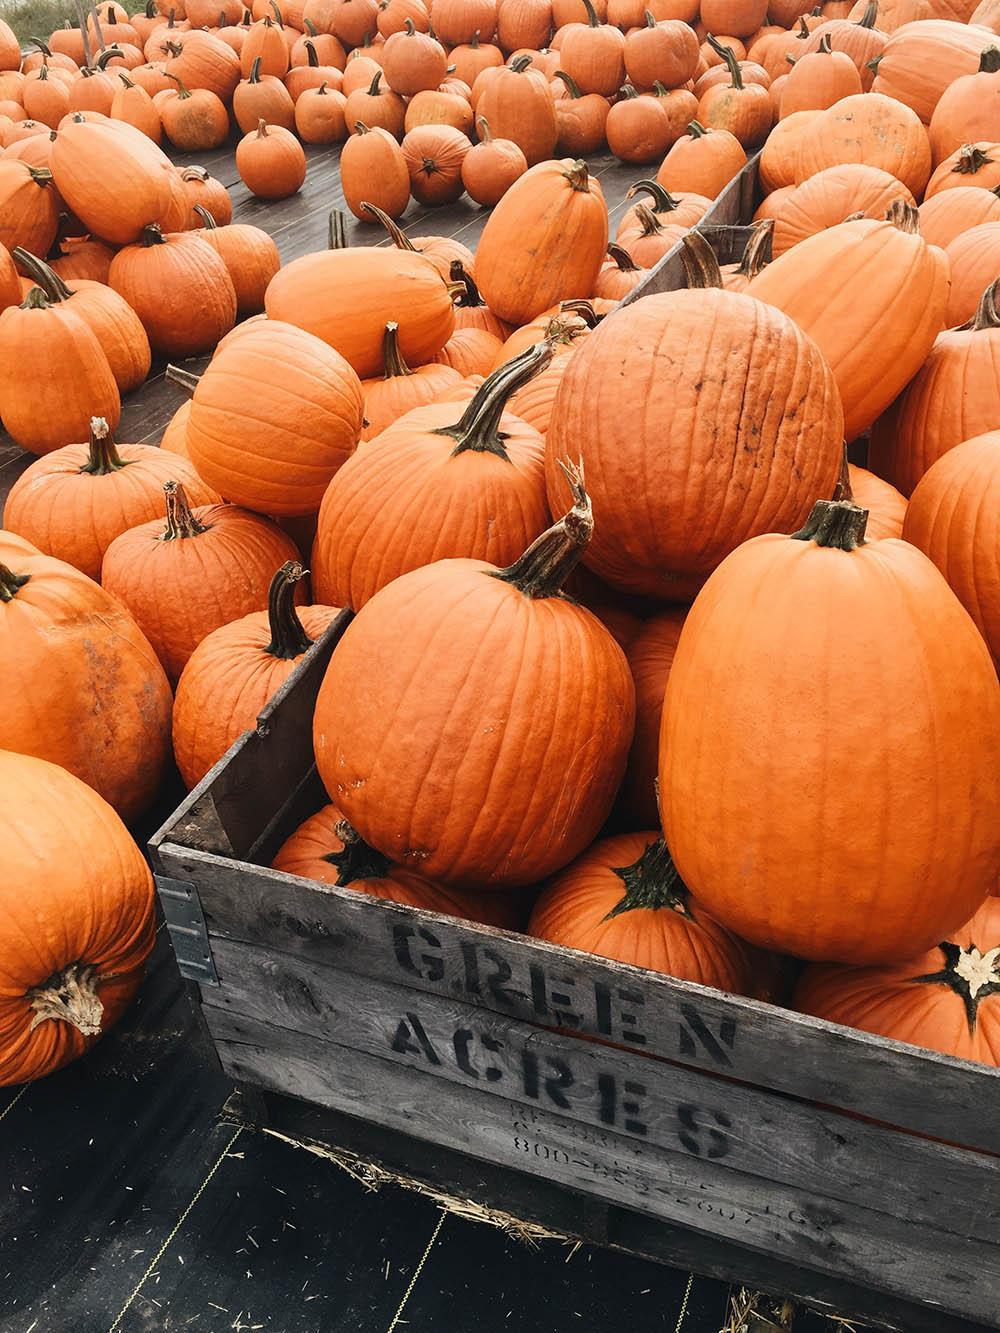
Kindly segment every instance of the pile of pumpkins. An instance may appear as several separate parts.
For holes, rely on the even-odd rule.
[[[496,925],[990,1064],[1000,1059],[1000,519],[1000,143],[983,137],[982,108],[1000,105],[990,34],[956,19],[918,16],[886,41],[875,87],[789,112],[769,131],[757,169],[763,199],[742,261],[725,265],[694,224],[746,158],[737,135],[701,124],[666,153],[657,178],[641,182],[609,253],[609,210],[584,160],[545,158],[511,181],[487,219],[475,254],[448,237],[398,235],[396,246],[332,246],[262,274],[240,324],[231,298],[204,372],[171,371],[190,392],[157,447],[115,441],[117,393],[152,319],[122,277],[148,253],[213,254],[204,233],[157,231],[143,213],[171,169],[119,127],[88,118],[58,131],[50,186],[114,253],[108,281],[67,279],[24,246],[0,322],[0,413],[39,456],[10,491],[0,535],[0,623],[9,688],[0,724],[0,771],[6,790],[0,883],[20,886],[0,929],[11,1019],[0,1026],[0,1084],[40,1076],[82,1052],[128,1003],[151,943],[151,883],[125,825],[151,806],[173,759],[188,787],[202,779],[339,613],[353,610],[317,699],[313,741],[329,802],[291,836],[273,863],[280,870]],[[60,140],[98,133],[132,153],[140,178],[116,210],[59,162]],[[680,245],[687,287],[626,302],[640,266]],[[918,33],[939,55],[908,83],[891,60],[891,43]],[[206,315],[161,278],[157,301],[180,332]],[[977,59],[945,59],[954,30],[973,34]],[[704,192],[670,174],[681,157],[704,172]],[[234,293],[252,265],[229,255],[220,266]],[[47,950],[27,946],[41,921]]]

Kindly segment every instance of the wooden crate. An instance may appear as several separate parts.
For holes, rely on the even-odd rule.
[[[314,647],[283,691],[152,840],[158,887],[183,974],[199,983],[203,1014],[225,1071],[269,1094],[269,1114],[285,1115],[292,1131],[339,1143],[352,1123],[363,1146],[382,1133],[389,1164],[445,1188],[471,1175],[483,1200],[575,1235],[778,1290],[896,1328],[939,1333],[1000,1325],[1000,1158],[1000,1072],[843,1028],[771,1006],[501,931],[331,888],[266,868],[281,840],[326,801],[313,764],[311,721],[316,695],[333,648],[351,616],[345,612]]]

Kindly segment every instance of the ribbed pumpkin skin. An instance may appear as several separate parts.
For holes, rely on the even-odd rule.
[[[315,596],[326,603],[359,609],[392,579],[435,561],[464,557],[508,566],[551,522],[545,492],[544,443],[537,431],[508,412],[500,419],[508,458],[471,450],[455,455],[455,439],[432,433],[439,427],[454,425],[461,417],[465,404],[443,401],[410,411],[354,455],[331,482],[323,499],[311,563]]]
[[[949,966],[945,949],[936,947],[921,955],[905,959],[901,956],[880,967],[809,966],[801,976],[794,995],[795,1009],[844,1025],[956,1057],[994,1066],[1000,1065],[1000,993],[980,993],[975,1024],[971,1032],[963,997],[943,982],[922,982],[915,979],[938,975]],[[1000,948],[1000,900],[989,898],[965,926],[947,937],[947,942],[966,950],[974,946],[982,956]],[[1000,981],[1000,965],[993,969]]]
[[[406,868],[392,865],[385,876],[357,879],[344,886],[351,890],[405,905],[421,908],[508,929],[515,929],[519,924],[515,901],[507,894],[465,892],[426,880]],[[340,877],[339,869],[326,858],[343,850],[344,844],[334,831],[345,816],[335,805],[329,804],[305,821],[284,843],[271,865],[274,869],[336,886]]]
[[[187,787],[192,789],[244,731],[254,728],[257,716],[301,661],[301,657],[282,659],[265,651],[271,641],[268,612],[261,610],[219,627],[202,640],[189,659],[177,685],[172,727],[175,761]],[[307,635],[315,641],[338,614],[337,608],[317,605],[294,609]]]
[[[850,482],[855,501],[861,507],[869,511],[865,537],[869,541],[902,536],[908,501],[894,486],[867,470],[852,464],[849,468]]]
[[[808,239],[766,267],[751,283],[747,293],[782,310],[815,340],[834,373],[843,403],[846,439],[852,440],[876,420],[922,365],[942,327],[948,294],[948,268],[944,253],[888,222],[864,220],[835,226]]]
[[[730,556],[703,589],[689,613],[668,683],[661,734],[660,795],[664,830],[683,880],[714,916],[751,942],[819,961],[878,962],[919,953],[970,917],[995,882],[1000,868],[1000,691],[988,652],[971,622],[929,560],[906,542],[875,541],[847,552],[773,534],[755,539]]]
[[[362,384],[364,403],[364,418],[369,424],[362,430],[361,439],[371,440],[412,411],[436,401],[461,382],[462,375],[448,364],[431,364],[411,370],[410,374],[397,374],[365,380]]]
[[[174,168],[160,149],[139,132],[120,124],[71,120],[60,127],[52,153],[52,169],[57,191],[72,211],[96,236],[117,246],[136,241],[145,225],[162,221],[169,209],[171,194],[168,173]]]
[[[230,224],[199,230],[197,235],[214,249],[225,263],[236,293],[238,319],[262,312],[267,285],[280,267],[280,257],[275,243],[269,234],[257,227],[245,224]]]
[[[951,287],[945,314],[945,325],[952,329],[973,317],[983,293],[1000,275],[1000,221],[983,223],[963,232],[948,245],[946,252],[951,274]]]
[[[868,458],[872,470],[889,481],[908,496],[929,468],[951,448],[984,432],[1000,429],[1000,327],[978,330],[950,329],[940,334],[926,360],[889,411],[874,425]]]
[[[196,386],[187,427],[187,444],[193,464],[205,481],[232,502],[266,515],[291,516],[317,512],[330,479],[353,452],[361,432],[363,410],[360,380],[344,359],[318,338],[290,324],[268,318],[216,353]]]
[[[935,563],[982,633],[996,661],[1000,662],[1000,429],[963,442],[950,450],[930,468],[914,490],[903,531],[904,538],[918,547]]]
[[[797,140],[795,178],[798,184],[828,167],[847,162],[859,162],[885,170],[902,182],[916,196],[925,188],[931,171],[931,150],[926,131],[915,112],[901,103],[874,92],[846,97],[815,119],[808,131]]]
[[[154,799],[169,757],[171,690],[149,643],[127,611],[95,583],[65,563],[43,555],[22,538],[6,532],[0,535],[0,559],[17,577],[30,577],[9,602],[0,603],[0,649],[10,696],[0,721],[0,748],[36,755],[66,768],[95,789],[128,821],[144,811]]]
[[[982,49],[989,44],[989,36],[980,29],[952,21],[933,19],[904,24],[892,33],[884,48],[872,88],[874,92],[887,95],[912,108],[925,125],[929,125],[935,109],[945,90],[959,77],[977,72]]]
[[[608,238],[608,214],[599,183],[569,159],[534,166],[512,185],[487,220],[476,253],[476,280],[485,301],[500,318],[515,324],[524,324],[562,299],[591,296],[606,250]]]
[[[422,256],[393,248],[365,248],[334,250],[307,255],[281,268],[269,284],[264,301],[267,318],[286,321],[317,335],[345,357],[361,378],[369,378],[384,371],[382,346],[386,322],[399,323],[399,350],[409,365],[424,365],[447,341],[454,329],[454,313],[447,287],[433,264]]]
[[[745,295],[709,290],[675,292],[646,298],[606,318],[572,355],[558,389],[547,436],[546,467],[551,512],[562,512],[567,493],[556,460],[581,456],[596,518],[594,535],[583,562],[614,587],[671,601],[686,600],[729,551],[759,532],[791,530],[805,518],[815,497],[831,494],[839,471],[843,437],[842,416],[835,381],[817,348],[788,318]]]
[[[194,515],[209,530],[197,536],[163,541],[165,522],[161,519],[135,527],[114,540],[108,549],[102,567],[102,584],[128,607],[148,637],[173,684],[196,647],[213,630],[265,606],[271,575],[286,561],[299,557],[294,541],[267,519],[231,505],[214,505],[195,508]]]
[[[452,560],[417,569],[382,589],[351,623],[335,654],[316,703],[314,738],[318,767],[326,788],[367,843],[426,875],[464,888],[530,884],[566,864],[593,839],[607,815],[621,777],[634,722],[634,689],[622,651],[592,614],[560,597],[533,599],[493,576],[494,566],[474,560]]]
[[[944,190],[926,200],[919,208],[921,233],[928,243],[945,248],[962,233],[985,222],[1000,222],[1000,197],[988,190],[973,186]]]
[[[0,824],[0,1069],[0,1086],[26,1083],[55,1071],[83,1054],[99,1038],[60,1018],[47,1018],[31,1027],[39,1016],[28,993],[76,963],[95,969],[100,1014],[94,1016],[102,1033],[112,1028],[127,1008],[141,981],[144,964],[155,940],[152,876],[141,854],[113,809],[85,784],[54,764],[4,751],[0,753],[0,783],[5,794]]]
[[[847,163],[824,169],[797,186],[782,204],[777,213],[772,243],[772,255],[776,258],[812,235],[841,223],[853,213],[860,212],[870,219],[883,220],[892,202],[900,198],[913,205],[915,201],[909,189],[888,172],[858,163]]]
[[[663,700],[674,656],[687,611],[687,607],[669,609],[654,616],[644,623],[625,650],[636,691],[636,725],[625,776],[618,798],[618,810],[631,828],[647,828],[657,825],[659,817],[655,790],[659,761],[659,738]]]
[[[1000,142],[987,142],[983,141],[970,146],[975,151],[970,154],[965,151],[970,145],[965,146],[951,155],[937,167],[927,184],[925,201],[948,189],[971,186],[991,190],[1000,186]]]
[[[119,444],[116,449],[125,466],[104,474],[92,474],[82,470],[88,462],[89,445],[77,444],[62,448],[33,463],[11,487],[4,509],[4,525],[46,554],[69,564],[99,583],[104,552],[118,535],[163,513],[163,484],[172,479],[182,482],[193,505],[217,503],[220,497],[198,476],[191,462],[156,447],[138,444]]]
[[[625,895],[625,884],[614,870],[631,866],[659,836],[658,832],[637,832],[616,835],[596,842],[549,883],[533,907],[527,934],[560,945],[738,994],[749,994],[752,982],[751,961],[746,947],[693,900],[688,903],[689,916],[669,907],[632,909],[607,919]]]

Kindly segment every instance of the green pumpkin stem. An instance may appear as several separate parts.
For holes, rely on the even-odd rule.
[[[414,253],[420,253],[392,218],[380,208],[373,204],[362,201],[359,207],[364,211],[371,214],[383,227],[396,248]]]
[[[699,138],[707,135],[710,131],[697,120],[692,120],[686,127],[689,135],[694,138]]]
[[[262,57],[258,56],[253,60],[247,82],[251,84],[259,84],[261,80],[261,71]]]
[[[690,905],[690,893],[679,874],[665,842],[662,837],[648,844],[635,862],[624,868],[614,868],[613,872],[623,881],[625,892],[622,898],[607,914],[604,920],[608,920],[633,910],[656,910],[667,908],[692,919],[694,914]]]
[[[808,519],[800,530],[791,535],[792,540],[812,541],[821,546],[849,552],[865,542],[865,530],[869,512],[851,501],[845,500],[820,500],[815,503]]]
[[[508,583],[531,599],[566,597],[562,590],[564,583],[578,563],[593,534],[593,516],[590,498],[585,489],[582,460],[576,465],[559,459],[558,463],[568,480],[573,498],[572,508],[556,523],[532,542],[519,559],[506,569],[489,572],[489,576]]]
[[[858,22],[858,26],[868,29],[872,29],[876,26],[876,22],[878,14],[878,0],[869,0],[863,15]]]
[[[209,530],[208,526],[201,524],[193,514],[182,483],[170,480],[163,485],[166,503],[166,527],[159,540],[167,541],[195,537]]]
[[[561,70],[557,70],[553,77],[561,80],[564,84],[571,100],[580,99],[583,95],[578,85],[571,75]]]
[[[521,73],[526,71],[532,62],[532,56],[527,54],[522,54],[511,59],[506,67],[516,73]]]
[[[392,864],[388,858],[364,842],[345,818],[336,824],[334,831],[343,844],[343,850],[326,854],[323,859],[337,868],[339,873],[336,881],[337,887],[348,887],[356,880],[385,878]]]
[[[21,247],[15,247],[11,254],[19,266],[44,293],[48,303],[55,303],[70,299],[72,293],[63,279],[44,261]]]
[[[20,588],[30,581],[30,575],[17,575],[5,564],[0,563],[0,603],[8,603],[13,600]]]
[[[90,423],[90,433],[88,459],[80,468],[81,473],[98,476],[107,475],[121,470],[129,465],[128,461],[123,459],[118,452],[114,438],[107,421],[101,417],[92,417]]]
[[[306,632],[295,610],[294,597],[296,588],[306,572],[298,561],[288,561],[278,569],[271,581],[268,596],[268,616],[271,639],[264,651],[273,657],[283,660],[294,660],[306,652],[314,643]]]
[[[451,456],[467,452],[489,452],[505,459],[509,457],[503,443],[507,437],[500,429],[501,418],[509,398],[551,361],[553,353],[552,344],[544,339],[505,363],[490,374],[476,392],[458,422],[451,426],[437,428],[433,433],[449,437],[457,441]]]
[[[685,274],[686,286],[690,289],[717,289],[723,286],[722,274],[716,254],[708,240],[699,232],[692,229],[681,238],[680,257]]]

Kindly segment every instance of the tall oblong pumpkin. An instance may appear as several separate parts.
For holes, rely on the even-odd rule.
[[[606,252],[608,240],[608,214],[599,183],[582,160],[564,159],[540,164],[530,169],[510,187],[488,218],[476,251],[476,281],[488,305],[502,319],[514,324],[524,324],[562,299],[591,297]]]
[[[1000,689],[988,651],[970,619],[932,563],[906,541],[864,541],[866,512],[849,501],[818,501],[806,525],[792,536],[764,535],[736,550],[707,583],[689,612],[670,674],[661,729],[660,794],[664,832],[684,881],[715,917],[753,943],[821,961],[873,963],[921,953],[970,918],[1000,874]]]
[[[834,376],[815,343],[786,316],[746,295],[705,288],[650,296],[607,316],[570,357],[556,393],[546,439],[546,468],[550,506],[556,513],[566,494],[557,463],[562,457],[582,456],[599,523],[583,561],[613,587],[670,601],[687,600],[729,551],[759,532],[791,530],[805,519],[815,495],[832,493],[841,466],[844,420]]]
[[[599,620],[560,592],[593,530],[590,500],[574,472],[574,507],[506,570],[475,560],[445,560],[411,572],[383,588],[356,616],[335,653],[316,702],[314,741],[319,772],[331,797],[365,841],[396,862],[430,878],[463,887],[498,887],[530,884],[565,865],[591,842],[607,816],[622,775],[634,721],[634,690],[623,652]]]

